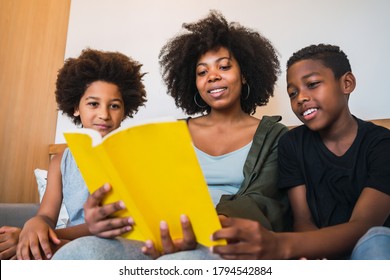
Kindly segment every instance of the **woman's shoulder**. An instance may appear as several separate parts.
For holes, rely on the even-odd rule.
[[[284,124],[280,122],[282,119],[282,117],[277,115],[273,116],[268,116],[264,115],[259,122],[258,131],[267,131],[268,133],[272,132],[277,133],[281,133],[283,134],[288,131],[288,128]]]

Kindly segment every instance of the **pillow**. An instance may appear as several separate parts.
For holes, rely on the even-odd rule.
[[[36,179],[38,187],[39,197],[40,202],[41,202],[45,192],[47,183],[47,170],[37,169],[35,169],[34,172]],[[69,216],[64,203],[62,202],[58,219],[57,223],[56,228],[65,228],[67,225],[69,220]]]

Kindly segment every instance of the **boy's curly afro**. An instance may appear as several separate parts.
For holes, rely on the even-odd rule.
[[[117,52],[106,52],[90,49],[85,49],[78,58],[70,58],[66,60],[64,66],[59,70],[56,83],[56,100],[58,105],[58,109],[63,111],[63,113],[70,117],[75,124],[81,124],[80,117],[73,116],[74,111],[78,106],[81,99],[89,85],[96,81],[103,81],[117,85],[124,101],[124,106],[125,116],[132,117],[138,110],[139,106],[143,105],[146,100],[146,94],[142,80],[144,73],[140,73],[141,64],[121,53]]]

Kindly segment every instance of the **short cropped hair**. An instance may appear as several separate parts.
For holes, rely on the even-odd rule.
[[[249,87],[243,86],[243,96],[249,96],[245,100],[241,98],[241,105],[244,112],[251,114],[255,112],[257,106],[266,105],[273,94],[274,88],[280,68],[277,52],[270,41],[257,32],[234,22],[228,23],[222,14],[216,11],[211,11],[207,17],[194,23],[186,23],[182,25],[184,29],[182,33],[172,38],[161,50],[159,56],[163,80],[167,86],[168,93],[174,98],[176,106],[180,108],[189,115],[208,112],[212,109],[208,106],[199,107],[194,100],[194,96],[198,91],[196,85],[196,64],[202,55],[211,50],[216,50],[220,47],[226,48],[237,61],[241,69],[241,73],[250,87],[250,95],[246,94]]]
[[[351,67],[349,61],[346,54],[337,46],[325,44],[320,44],[316,45],[311,45],[300,50],[296,52],[291,56],[287,62],[287,69],[297,62],[308,59],[313,60],[317,60],[321,62],[325,67],[330,68],[333,72],[336,79],[338,79],[347,72],[352,72]]]
[[[143,105],[146,100],[146,93],[142,79],[145,74],[140,72],[141,64],[129,57],[119,52],[107,52],[90,49],[89,48],[82,51],[81,55],[77,58],[70,58],[65,61],[64,65],[58,72],[55,92],[58,109],[71,118],[73,122],[77,125],[81,123],[80,117],[73,114],[86,90],[90,84],[96,81],[102,81],[114,84],[117,86],[122,96],[124,104],[124,112],[126,117],[132,117],[138,110],[139,106]]]

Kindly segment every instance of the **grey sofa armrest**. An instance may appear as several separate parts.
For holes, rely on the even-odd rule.
[[[0,227],[4,225],[8,226],[12,226],[21,228],[27,220],[31,218],[36,214],[40,204],[28,203],[0,203]]]

